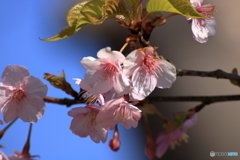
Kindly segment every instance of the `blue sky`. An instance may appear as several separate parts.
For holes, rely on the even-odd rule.
[[[44,83],[48,85],[49,90],[47,95],[50,96],[60,98],[70,97],[60,90],[53,88],[47,81],[43,79],[43,73],[49,73],[56,74],[64,69],[68,80],[75,90],[79,90],[78,86],[74,84],[73,78],[83,78],[85,69],[79,63],[84,56],[95,56],[96,52],[105,46],[105,41],[94,38],[94,35],[88,36],[87,32],[81,32],[76,36],[63,40],[55,42],[45,42],[38,39],[49,37],[55,34],[67,25],[64,19],[68,9],[79,1],[73,0],[43,0],[39,1],[25,0],[20,1],[12,0],[0,1],[0,14],[1,28],[0,33],[1,37],[0,41],[1,45],[0,50],[0,74],[8,64],[17,64],[27,67],[32,75],[41,79]],[[31,141],[31,146],[30,153],[34,155],[40,155],[40,160],[58,160],[67,159],[72,160],[85,159],[89,160],[98,159],[130,160],[134,159],[143,160],[147,159],[144,153],[144,146],[145,142],[144,129],[142,126],[136,129],[127,130],[121,126],[119,127],[122,144],[120,150],[116,152],[111,151],[108,146],[108,142],[112,137],[113,132],[109,132],[108,141],[104,144],[96,144],[89,138],[81,138],[73,134],[69,129],[70,123],[72,118],[66,114],[70,109],[64,106],[46,103],[46,112],[41,120],[37,123],[33,125],[33,131]],[[12,154],[11,150],[16,150],[21,151],[26,140],[29,125],[21,120],[18,120],[6,133],[0,143],[6,147],[1,150],[8,154]],[[77,104],[75,107],[81,106]],[[4,126],[0,126],[1,130]]]

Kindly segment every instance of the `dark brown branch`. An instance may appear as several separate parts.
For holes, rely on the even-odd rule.
[[[219,69],[218,69],[214,71],[198,71],[190,70],[178,69],[177,72],[177,76],[193,76],[206,77],[210,77],[214,78],[223,79],[235,80],[240,82],[240,76],[238,75],[225,72]]]
[[[208,104],[217,102],[232,101],[236,101],[240,100],[240,95],[225,95],[221,96],[157,96],[145,98],[147,99],[143,101],[144,103],[144,101],[152,103],[153,102],[186,102],[205,102],[203,103]]]
[[[71,105],[78,104],[84,104],[84,100],[83,98],[79,99],[71,99],[65,98],[61,99],[59,98],[45,97],[43,100],[46,102],[51,103],[63,105],[67,105],[65,106],[70,107]]]

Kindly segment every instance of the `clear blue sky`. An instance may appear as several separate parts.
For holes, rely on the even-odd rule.
[[[0,3],[0,19],[1,25],[0,36],[0,75],[5,67],[10,64],[17,64],[27,67],[32,75],[41,79],[49,88],[48,96],[61,98],[68,97],[65,93],[50,86],[48,82],[42,78],[44,72],[55,74],[64,69],[67,77],[67,81],[71,83],[75,90],[79,90],[78,86],[74,85],[72,78],[83,78],[85,69],[78,62],[85,56],[94,56],[99,49],[106,47],[102,40],[94,38],[94,35],[88,36],[86,32],[81,32],[76,36],[63,40],[55,42],[44,42],[39,40],[39,38],[45,38],[55,34],[67,25],[64,18],[69,8],[79,1],[73,0],[23,0],[19,1],[15,0],[2,0]],[[71,120],[67,113],[70,109],[63,106],[52,104],[46,104],[46,110],[43,118],[37,123],[33,125],[33,132],[31,140],[31,146],[30,153],[34,155],[40,155],[40,160],[96,160],[131,160],[135,159],[139,160],[143,160],[147,159],[144,153],[145,137],[141,126],[137,129],[128,130],[120,126],[120,136],[122,143],[120,150],[116,152],[111,151],[108,146],[108,142],[112,137],[112,132],[109,132],[108,141],[104,144],[96,144],[89,138],[81,138],[73,134],[69,128]],[[6,147],[2,151],[9,155],[12,150],[16,150],[21,151],[26,140],[29,124],[19,119],[7,132],[0,143]],[[0,126],[1,130],[4,126]],[[72,107],[78,107],[78,105]]]

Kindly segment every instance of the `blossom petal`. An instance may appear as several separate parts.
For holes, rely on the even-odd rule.
[[[28,94],[25,99],[20,103],[22,103],[22,107],[19,110],[19,119],[20,117],[23,121],[33,123],[37,122],[38,119],[42,117],[45,109],[45,104],[42,98],[39,97],[34,95]]]
[[[214,18],[213,20],[213,16],[212,18],[208,19],[206,23],[206,27],[208,30],[208,36],[209,38],[214,36],[216,33],[216,22]]]
[[[100,68],[101,64],[101,62],[96,60],[95,58],[91,57],[84,57],[81,61],[80,63],[87,69],[90,70],[96,70]]]
[[[7,156],[1,151],[0,152],[0,160],[8,160]]]
[[[195,112],[194,116],[193,114],[191,118],[186,120],[183,125],[182,127],[184,132],[186,132],[186,130],[194,125],[197,121],[197,115]]]
[[[120,64],[124,62],[125,58],[125,56],[120,52],[116,51],[112,51],[110,47],[105,47],[107,48],[104,48],[99,51],[98,50],[97,56],[102,59],[108,59],[112,62],[116,64],[116,63],[120,63]]]
[[[158,74],[157,86],[159,88],[170,88],[172,84],[176,79],[176,68],[170,63],[165,60],[160,60],[160,65],[161,71],[156,73]]]
[[[123,73],[127,76],[131,76],[137,67],[141,65],[141,61],[142,62],[144,58],[144,54],[138,49],[135,50],[130,53],[129,54],[126,58],[124,62],[124,66]]]
[[[7,98],[5,98],[0,104],[0,109],[2,113],[4,118],[4,122],[7,123],[13,120],[18,117],[18,111],[20,106],[19,106],[14,102],[16,101],[11,101]]]
[[[23,78],[30,75],[27,69],[28,68],[22,67],[24,66],[14,65],[8,65],[3,72],[2,77],[2,81],[4,85],[13,86],[17,88],[18,88]]]
[[[69,116],[74,117],[78,115],[79,114],[85,114],[89,112],[90,110],[88,108],[84,107],[75,107],[77,108],[72,108],[68,113]]]
[[[157,84],[157,78],[153,75],[146,74],[148,73],[142,68],[138,67],[134,72],[132,78],[133,87],[135,88],[138,94],[141,94],[146,97],[147,96],[154,90]]]
[[[28,76],[24,78],[22,82],[21,86],[24,90],[27,93],[25,94],[29,94],[37,96],[43,98],[46,96],[48,88],[47,89],[47,85],[44,85],[42,81],[39,79],[33,76]]]
[[[108,91],[112,88],[112,84],[111,79],[107,78],[105,80],[103,76],[102,78],[103,70],[95,71],[87,70],[85,77],[80,83],[81,88],[82,88],[90,92],[91,94],[96,95],[107,92]]]

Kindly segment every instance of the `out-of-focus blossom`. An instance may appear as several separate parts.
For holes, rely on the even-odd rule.
[[[9,160],[5,154],[1,151],[0,152],[0,160]]]
[[[207,16],[207,18],[197,18],[199,19],[192,18],[188,18],[188,20],[191,20],[192,24],[192,28],[193,36],[195,40],[201,43],[206,43],[208,39],[209,38],[215,35],[216,31],[216,22],[213,16],[214,12],[214,6],[209,4],[207,5],[201,5],[203,1],[204,0],[190,0],[190,1],[195,9],[201,14],[205,16]]]
[[[156,157],[161,158],[167,150],[169,146],[172,149],[174,149],[176,145],[180,145],[179,141],[180,143],[183,139],[183,141],[187,142],[188,136],[185,132],[186,132],[188,128],[189,128],[196,123],[197,119],[197,114],[193,114],[191,118],[185,120],[183,124],[181,124],[180,127],[176,128],[175,124],[180,125],[174,122],[172,123],[171,124],[170,122],[166,129],[166,130],[159,134],[159,135],[156,140],[156,146],[157,144],[156,151]]]
[[[85,137],[90,136],[93,141],[97,143],[98,143],[101,141],[104,143],[106,141],[108,132],[107,129],[103,128],[101,124],[96,121],[96,117],[99,111],[100,107],[93,105],[87,105],[89,106],[73,108],[70,112],[69,110],[68,115],[72,117],[73,117],[73,119],[71,123],[70,130],[72,130],[73,133],[81,137]]]
[[[128,91],[129,81],[127,77],[122,73],[122,69],[121,65],[125,59],[125,57],[121,52],[115,51],[111,51],[111,47],[106,47],[108,48],[101,49],[97,54],[97,55],[100,59],[96,59],[92,57],[84,57],[81,62],[81,63],[87,70],[84,78],[80,83],[81,88],[82,88],[90,92],[91,94],[96,95],[104,93],[108,91],[113,88],[118,95],[120,96],[124,94]]]
[[[5,69],[2,75],[2,83],[0,83],[0,87],[1,93],[5,93],[0,95],[0,109],[3,115],[5,123],[12,121],[18,117],[24,121],[33,123],[38,121],[37,120],[42,117],[45,109],[45,104],[43,100],[47,93],[47,86],[45,85],[37,78],[29,75],[27,68],[17,65],[8,65]]]
[[[161,59],[156,55],[155,48],[151,47],[147,47],[142,49],[137,49],[133,51],[127,56],[125,61],[124,62],[124,67],[123,71],[125,75],[131,77],[132,85],[134,89],[133,92],[132,98],[135,99],[142,99],[150,94],[155,88],[155,87],[162,88],[170,88],[172,84],[176,79],[176,70],[174,66],[170,63],[163,59]]]
[[[115,125],[119,122],[121,122],[124,127],[128,129],[132,127],[136,128],[141,117],[141,111],[140,109],[125,101],[124,98],[117,98],[119,99],[114,99],[107,101],[103,107],[102,107],[97,116],[97,122],[101,122],[103,127],[107,129],[114,129]]]

